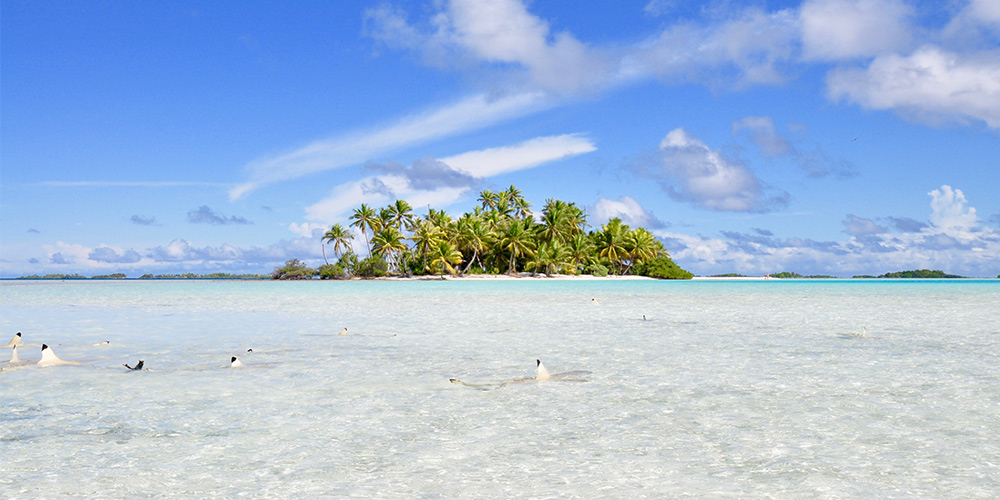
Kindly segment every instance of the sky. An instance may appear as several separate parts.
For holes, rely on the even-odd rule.
[[[421,215],[431,207],[457,216],[474,209],[479,192],[516,186],[538,212],[550,197],[583,206],[594,229],[614,217],[652,231],[680,266],[698,275],[792,272],[846,277],[925,268],[974,277],[996,277],[1000,265],[1000,0],[611,1],[463,0],[356,2],[50,1],[4,0],[0,5],[0,277],[61,273],[85,274],[266,273],[290,258],[322,265],[321,235],[363,203],[377,208],[403,198]]]

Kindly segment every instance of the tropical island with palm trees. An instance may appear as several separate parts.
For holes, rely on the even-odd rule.
[[[520,191],[512,184],[508,189],[496,192],[483,190],[474,209],[455,218],[443,211],[430,208],[424,217],[416,216],[407,201],[399,199],[379,210],[364,204],[354,210],[348,225],[361,233],[369,256],[362,260],[353,250],[354,231],[336,223],[320,238],[325,264],[316,269],[311,268],[295,258],[274,269],[271,279],[338,279],[395,277],[492,276],[642,276],[664,279],[690,279],[694,275],[674,264],[663,244],[644,228],[631,228],[616,217],[590,232],[585,211],[572,202],[547,199],[537,219]],[[327,244],[331,247],[335,262],[327,257]]]

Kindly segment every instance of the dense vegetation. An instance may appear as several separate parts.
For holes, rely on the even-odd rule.
[[[940,270],[933,270],[921,269],[919,270],[912,270],[888,273],[878,276],[878,278],[964,278],[958,275],[947,274]]]
[[[15,279],[34,280],[77,280],[88,279],[87,277],[77,274],[47,274],[43,276],[39,275],[32,275],[22,276]]]
[[[775,278],[792,279],[828,279],[835,278],[834,276],[826,275],[802,275],[798,273],[784,271],[786,272],[782,272],[771,274],[770,276]]]
[[[528,203],[515,186],[506,190],[498,192],[487,190],[480,192],[478,207],[456,219],[443,211],[430,208],[424,217],[415,216],[407,201],[399,200],[377,211],[363,203],[350,217],[350,225],[362,232],[369,257],[361,261],[352,251],[351,241],[356,235],[340,224],[335,224],[321,237],[325,265],[313,270],[294,258],[275,269],[272,279],[303,279],[318,276],[327,279],[392,275],[538,273],[550,274],[641,275],[660,278],[689,279],[693,275],[674,264],[662,243],[644,228],[631,228],[616,217],[597,229],[589,231],[585,212],[574,204],[552,199],[546,200],[537,221]],[[326,244],[331,245],[338,262],[330,263],[326,251]]]
[[[182,274],[162,274],[158,275],[148,274],[141,275],[138,279],[146,280],[153,279],[264,279],[268,277],[267,275],[253,274],[241,274],[217,273],[202,274],[188,273]],[[88,279],[101,280],[110,280],[127,279],[126,274],[121,272],[104,275],[95,275],[90,278],[77,274],[48,274],[43,276],[37,275],[29,275],[16,278],[17,279],[32,280],[84,280]]]

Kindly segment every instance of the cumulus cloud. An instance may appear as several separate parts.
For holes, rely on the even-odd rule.
[[[747,134],[751,141],[759,147],[765,156],[772,157],[784,156],[793,153],[794,149],[787,139],[777,133],[775,129],[773,121],[770,117],[758,116],[748,116],[733,123],[733,134],[739,134],[743,133]]]
[[[130,249],[121,253],[110,247],[106,246],[101,246],[91,251],[88,256],[88,259],[97,262],[112,263],[129,264],[139,262],[142,258],[140,254],[134,250]]]
[[[894,110],[916,121],[934,124],[953,122],[963,123],[982,122],[993,129],[1000,129],[1000,50],[976,53],[955,53],[933,46],[925,46],[908,56],[889,54],[876,57],[867,68],[840,68],[829,73],[827,80],[829,96],[835,101],[843,99],[853,101],[868,109]]]
[[[476,186],[480,180],[473,176],[455,169],[441,161],[429,157],[414,161],[409,167],[392,161],[382,163],[370,162],[365,163],[364,169],[405,178],[410,188],[414,190],[433,190],[444,187],[459,188],[470,188]]]
[[[366,25],[371,36],[392,46],[415,49],[434,64],[446,64],[454,66],[485,64],[503,66],[512,81],[554,94],[580,93],[599,88],[613,69],[613,59],[580,41],[568,32],[553,32],[546,21],[530,13],[520,0],[496,0],[489,2],[473,0],[451,0],[443,4],[441,11],[432,17],[432,29],[421,31],[410,24],[401,10],[383,5],[366,11]]]
[[[806,0],[799,10],[803,55],[804,59],[839,60],[873,56],[903,50],[909,47],[913,38],[911,24],[913,9],[901,0]]]
[[[151,226],[156,225],[156,221],[155,217],[148,217],[137,215],[133,215],[129,218],[131,223],[137,225]]]
[[[822,148],[816,145],[812,151],[802,151],[786,137],[778,133],[772,119],[765,116],[748,116],[733,122],[732,131],[734,136],[747,138],[760,149],[762,154],[768,158],[787,158],[802,169],[809,177],[816,178],[824,177],[833,173],[841,177],[849,177],[854,175],[854,169],[851,163],[841,158],[836,159],[830,158]],[[804,134],[803,126],[793,124],[788,128],[799,129]]]
[[[873,220],[856,216],[849,213],[843,223],[845,227],[845,231],[849,234],[857,236],[880,234],[887,232],[887,228],[878,224]]]
[[[687,22],[669,26],[656,36],[626,50],[621,60],[618,80],[625,82],[646,78],[650,76],[672,81],[705,83],[714,86],[743,86],[749,84],[771,84],[786,81],[782,67],[794,58],[797,35],[797,22],[794,11],[782,10],[770,13],[756,8],[747,8],[722,21],[705,23]]]
[[[321,256],[321,249],[314,237],[307,237],[280,241],[267,247],[254,246],[247,248],[226,244],[215,246],[208,245],[199,247],[184,239],[176,239],[165,245],[154,247],[148,251],[148,255],[155,263],[168,264],[202,265],[208,263],[218,266],[223,265],[238,267],[268,265],[278,264],[292,258],[317,258]]]
[[[895,229],[902,232],[918,232],[927,227],[926,223],[918,221],[914,219],[905,217],[888,217],[889,220]]]
[[[842,241],[820,241],[798,238],[779,238],[758,230],[753,233],[725,231],[718,237],[691,235],[662,231],[656,232],[679,265],[698,274],[733,272],[761,275],[786,270],[809,274],[828,274],[839,276],[862,274],[877,274],[908,269],[938,269],[957,274],[976,277],[991,277],[997,274],[996,256],[1000,254],[1000,231],[980,225],[961,191],[945,185],[928,193],[931,198],[931,222],[927,224],[904,218],[892,218],[896,232],[872,219],[849,214],[843,222],[849,237]]]
[[[959,233],[966,233],[977,225],[976,208],[966,207],[967,201],[962,191],[943,184],[940,189],[935,189],[927,194],[932,197],[931,207],[932,211],[930,218],[933,225],[943,231]]]
[[[762,212],[787,203],[787,195],[777,196],[767,196],[753,172],[741,163],[725,158],[720,152],[713,150],[680,127],[667,134],[661,142],[659,164],[654,166],[647,173],[657,179],[665,190],[672,198],[693,203],[703,208],[720,211],[745,212]]]
[[[253,224],[252,222],[243,217],[235,216],[231,216],[227,217],[215,211],[208,206],[202,205],[198,209],[189,211],[187,215],[188,222],[193,223],[200,223],[216,225],[244,225]]]
[[[592,212],[592,220],[595,225],[603,224],[615,217],[619,218],[626,224],[635,227],[642,227],[656,229],[667,227],[667,225],[658,219],[644,208],[633,198],[629,196],[622,196],[617,201],[601,197],[595,203]]]

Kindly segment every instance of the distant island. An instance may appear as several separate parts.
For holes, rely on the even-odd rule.
[[[940,270],[934,270],[920,269],[918,270],[911,270],[887,273],[879,276],[861,275],[854,276],[854,278],[861,279],[878,279],[897,278],[910,279],[919,278],[942,279],[946,278],[950,279],[961,278],[966,278],[963,276],[948,274]]]
[[[136,279],[145,280],[152,280],[161,279],[166,280],[189,279],[220,280],[228,279],[235,280],[254,280],[269,279],[270,275],[258,274],[241,274],[219,273],[198,274],[194,273],[186,273],[182,274],[163,274],[157,275],[149,274],[145,274]],[[22,276],[14,279],[25,280],[122,280],[128,279],[126,273],[114,273],[106,275],[95,275],[89,278],[78,274],[57,274],[35,275]]]
[[[455,219],[444,211],[428,207],[427,215],[417,216],[405,200],[398,199],[384,208],[376,209],[363,204],[351,213],[349,226],[357,229],[363,237],[368,257],[362,258],[354,253],[352,242],[356,234],[338,222],[321,236],[320,241],[324,264],[315,269],[299,259],[290,259],[267,275],[215,273],[207,274],[143,274],[139,280],[172,279],[266,279],[281,280],[330,279],[337,280],[391,277],[420,277],[486,275],[525,276],[640,276],[661,279],[693,279],[693,274],[679,267],[671,258],[663,243],[644,227],[631,228],[619,218],[613,218],[598,228],[590,229],[585,211],[572,202],[547,199],[539,214],[535,214],[519,189],[512,185],[501,191],[484,190],[479,194],[477,207]],[[51,280],[127,280],[124,272],[88,277],[77,274],[55,274],[24,276],[16,279]],[[328,244],[337,260],[331,263],[327,255]]]
[[[891,279],[895,278],[906,279],[919,279],[923,278],[930,279],[967,279],[967,277],[958,275],[948,274],[940,270],[934,270],[920,269],[886,273],[878,276],[870,275],[854,275],[851,279]],[[841,279],[835,276],[819,274],[813,275],[803,275],[795,272],[783,271],[784,272],[769,273],[764,276],[768,278],[785,279]],[[710,275],[709,278],[751,278],[748,276],[737,273],[720,274]],[[1000,278],[999,274],[996,278]]]
[[[444,275],[520,275],[524,273],[543,275],[643,276],[664,279],[691,279],[694,275],[675,264],[661,241],[643,227],[631,228],[619,218],[613,218],[599,228],[589,231],[586,213],[574,203],[548,198],[537,218],[519,189],[512,185],[508,189],[496,192],[486,189],[478,195],[479,206],[456,218],[443,211],[428,207],[428,213],[421,217],[414,215],[411,206],[404,200],[398,199],[384,208],[376,209],[363,204],[351,213],[349,226],[357,229],[365,239],[368,257],[361,259],[354,253],[352,244],[355,234],[340,224],[334,224],[320,239],[325,263],[316,270],[296,259],[289,260],[272,272],[272,279],[310,279],[317,276],[322,279],[376,278],[386,276],[409,277]],[[330,264],[326,254],[326,244],[330,244],[338,261]]]

